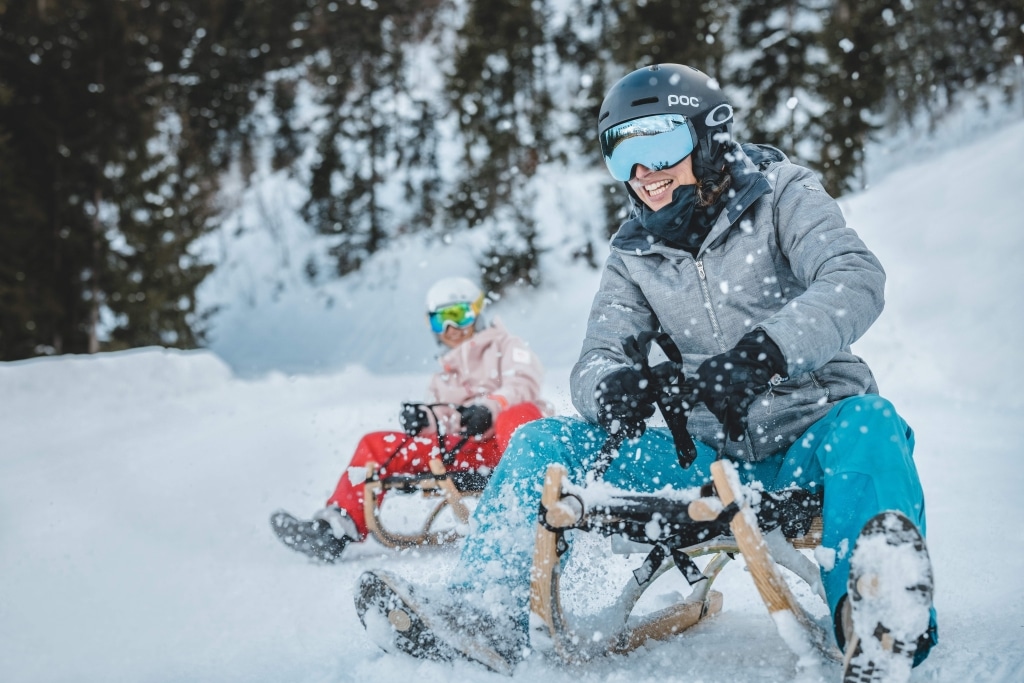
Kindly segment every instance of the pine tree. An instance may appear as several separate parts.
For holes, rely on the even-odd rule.
[[[882,18],[891,29],[891,36],[881,46],[879,62],[884,66],[888,93],[886,100],[890,125],[913,120],[915,114],[926,111],[934,118],[940,118],[961,93],[973,91],[983,84],[993,84],[1005,94],[1021,87],[1014,74],[1014,59],[1024,54],[1024,6],[1013,0],[981,0],[974,2],[959,0],[921,0],[912,4],[895,3],[882,9]]]
[[[25,337],[16,344],[20,356],[28,349],[51,349],[56,352],[96,350],[104,243],[102,224],[103,198],[110,194],[105,172],[107,163],[116,164],[116,156],[135,130],[119,113],[107,87],[125,61],[112,66],[98,54],[103,47],[87,35],[94,28],[90,22],[109,7],[93,10],[80,3],[68,3],[60,9],[24,2],[12,2],[4,8],[1,41],[10,96],[2,109],[2,127],[8,131],[12,161],[25,172],[22,188],[41,211],[30,216],[36,226],[31,244],[23,243],[37,269],[31,273],[32,287],[50,306],[40,306],[26,323]],[[114,16],[94,29],[111,28],[117,22]],[[21,231],[21,225],[3,230]]]
[[[825,186],[834,196],[863,187],[864,179],[858,176],[863,166],[865,146],[878,129],[877,114],[884,106],[891,84],[885,68],[883,56],[887,45],[892,45],[901,19],[893,19],[891,0],[867,0],[863,2],[838,0],[824,31],[824,45],[829,56],[829,69],[818,90],[828,103],[827,112],[823,119],[822,144],[817,169],[822,173]]]
[[[432,228],[441,190],[438,179],[436,113],[429,100],[413,93],[418,89],[410,74],[405,53],[417,40],[424,40],[431,30],[432,5],[404,0],[385,0],[369,9],[360,5],[336,5],[334,10],[320,11],[312,18],[311,42],[320,49],[307,77],[322,87],[326,125],[316,144],[319,154],[310,174],[310,197],[302,213],[319,233],[330,236],[329,252],[335,259],[340,276],[353,271],[397,234]],[[393,200],[401,193],[402,202]]]
[[[826,179],[826,185],[834,194],[865,187],[867,180],[862,173],[865,143],[884,126],[890,128],[914,121],[918,114],[927,113],[935,120],[941,117],[961,92],[990,81],[1008,92],[1014,87],[1012,76],[1006,77],[1024,43],[1019,27],[1024,23],[1024,10],[1016,3],[1000,0],[966,3],[961,0],[922,0],[913,3],[878,0],[855,2],[837,0],[823,40],[829,55],[830,72],[818,90],[830,104],[828,114],[823,119],[823,146],[819,166]]]
[[[38,348],[42,337],[37,330],[41,323],[51,320],[58,306],[45,276],[49,269],[48,255],[42,247],[41,237],[46,228],[46,212],[38,197],[30,191],[32,166],[20,155],[5,124],[0,124],[0,359],[26,358],[45,350]],[[0,82],[0,112],[6,111],[14,94]]]
[[[821,81],[827,70],[822,44],[821,27],[829,9],[827,2],[812,3],[774,0],[770,2],[743,2],[736,6],[737,44],[730,62],[741,65],[723,78],[726,82],[744,87],[750,98],[737,108],[737,132],[740,139],[771,144],[781,149],[796,163],[815,165],[818,160],[817,148],[828,123],[821,118],[828,115],[829,106],[820,99]]]
[[[445,208],[447,225],[469,229],[484,225],[492,225],[491,243],[478,260],[485,286],[497,293],[514,284],[538,285],[539,281],[539,258],[533,196],[529,185],[540,164],[550,159],[549,118],[553,107],[545,79],[545,63],[548,41],[545,28],[548,9],[542,0],[508,0],[501,2],[469,0],[464,20],[457,30],[457,44],[447,88],[453,113],[458,117],[462,148],[459,170]]]
[[[545,34],[545,4],[539,1],[517,0],[494,2],[487,0],[469,0],[466,19],[458,30],[458,44],[448,89],[453,109],[458,117],[464,142],[460,167],[463,171],[457,181],[447,210],[450,223],[471,228],[493,219],[505,209],[521,206],[520,194],[540,163],[548,160],[550,141],[547,136],[548,118],[553,108],[544,80]]]
[[[1,358],[18,358],[38,353],[86,352],[146,344],[192,347],[202,339],[201,318],[195,309],[195,288],[210,269],[189,252],[194,240],[210,227],[218,173],[243,140],[245,114],[251,109],[250,90],[266,69],[289,62],[284,43],[292,24],[279,13],[284,3],[227,1],[204,6],[202,15],[184,3],[128,3],[115,0],[68,0],[59,4],[12,0],[0,6],[0,59],[5,96],[0,101],[0,124],[9,154],[3,172],[16,177],[17,192],[0,192],[0,233],[15,244],[16,256],[3,256],[2,276],[4,298],[17,304],[4,314]]]

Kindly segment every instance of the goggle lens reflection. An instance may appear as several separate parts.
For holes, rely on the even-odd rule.
[[[451,326],[461,329],[468,327],[476,322],[477,317],[483,306],[483,296],[475,302],[459,302],[447,305],[428,313],[428,318],[432,331],[436,334],[441,334],[447,326]]]
[[[631,120],[608,129],[600,137],[601,150],[612,177],[625,183],[632,178],[634,168],[638,163],[652,170],[659,170],[676,165],[694,150],[694,140],[686,117],[678,114],[663,114]]]

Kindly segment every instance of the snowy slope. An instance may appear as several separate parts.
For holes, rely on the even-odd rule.
[[[427,359],[420,370],[369,370],[332,361],[323,373],[289,376],[275,372],[244,380],[214,353],[150,349],[91,357],[66,357],[0,364],[0,680],[8,683],[214,681],[505,681],[469,664],[443,665],[383,655],[365,637],[353,610],[351,587],[361,570],[384,565],[423,581],[441,582],[454,557],[450,550],[395,553],[367,543],[339,566],[316,566],[278,546],[265,519],[278,506],[308,514],[326,498],[361,433],[397,425],[397,403],[421,395],[429,374],[430,341],[425,329],[412,342]],[[1023,406],[1020,349],[1024,295],[1020,259],[1024,252],[1024,123],[1017,123],[888,175],[868,191],[842,201],[847,217],[882,259],[890,275],[886,313],[855,349],[873,365],[884,393],[892,398],[918,432],[917,459],[928,499],[929,543],[935,565],[942,644],[914,675],[916,681],[1022,681],[1024,672],[1024,552],[1010,543],[1024,526]],[[778,637],[745,572],[736,563],[718,580],[726,598],[723,614],[676,640],[575,669],[532,658],[519,667],[513,680],[637,682],[792,681],[795,659]],[[548,364],[547,394],[567,412],[566,383],[597,275],[576,266],[548,272],[558,289],[510,296],[493,307],[519,333],[531,341]],[[636,561],[589,555],[601,573],[573,568],[591,603],[608,595],[604,575],[624,576]],[[353,305],[379,306],[370,289],[353,290]],[[422,248],[416,257],[444,259]],[[836,669],[825,669],[824,680],[835,680]]]

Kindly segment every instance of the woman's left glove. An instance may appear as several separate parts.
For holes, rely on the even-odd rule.
[[[487,432],[491,427],[493,423],[493,417],[490,410],[486,406],[476,404],[457,407],[458,413],[459,411],[462,430],[467,436],[480,436]]]
[[[703,402],[722,424],[729,439],[735,441],[742,440],[747,427],[747,414],[750,405],[758,395],[766,391],[775,377],[781,378],[787,370],[786,360],[778,346],[763,330],[755,329],[743,336],[733,349],[707,359],[697,369],[696,376],[688,379],[686,383],[694,404]]]

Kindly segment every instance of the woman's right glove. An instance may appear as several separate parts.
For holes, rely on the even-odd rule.
[[[628,438],[636,438],[643,435],[646,427],[646,422],[654,413],[655,394],[639,370],[633,367],[626,367],[614,371],[599,382],[595,395],[598,405],[598,423],[611,434],[621,434]]]
[[[400,415],[400,422],[404,431],[408,436],[413,437],[417,436],[425,429],[431,425],[426,410],[422,405],[414,403],[403,403]]]

